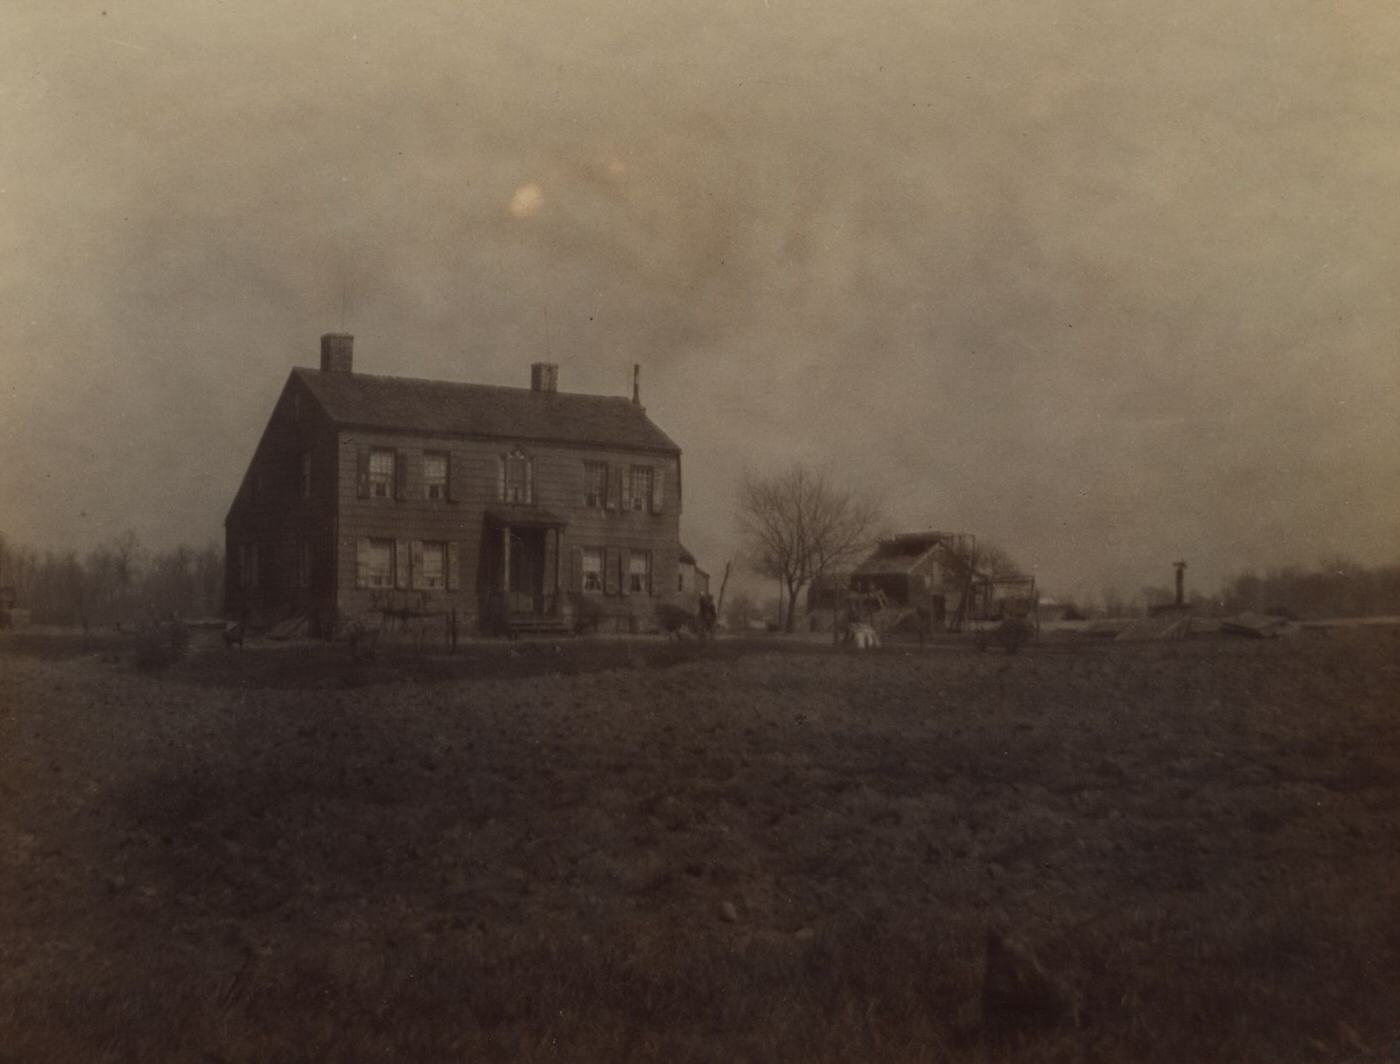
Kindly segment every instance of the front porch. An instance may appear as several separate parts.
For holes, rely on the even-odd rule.
[[[481,593],[483,628],[511,638],[524,634],[568,634],[573,628],[563,591],[561,537],[568,522],[546,510],[524,507],[487,511],[483,534]]]

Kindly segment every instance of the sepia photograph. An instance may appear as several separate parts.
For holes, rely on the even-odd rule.
[[[1400,1064],[1400,8],[1356,2],[1048,0],[416,0],[7,0],[0,26],[0,1064],[273,1064],[387,1062]]]

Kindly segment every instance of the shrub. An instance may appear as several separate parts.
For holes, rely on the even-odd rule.
[[[177,620],[153,623],[136,634],[133,655],[133,665],[140,671],[156,671],[166,669],[184,657],[189,648],[190,638],[188,629]]]

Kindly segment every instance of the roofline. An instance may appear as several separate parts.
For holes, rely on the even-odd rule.
[[[529,387],[469,381],[447,380],[438,378],[412,377],[390,374],[379,374],[356,371],[343,375],[356,378],[394,381],[415,384],[429,384],[478,389],[487,389],[545,395],[572,396],[617,402],[630,406],[635,405],[629,397],[606,394],[566,391],[541,392]],[[290,369],[292,374],[309,374],[319,376],[325,372],[316,367],[294,366]]]
[[[682,452],[680,448],[674,445],[670,448],[620,444],[585,440],[574,440],[563,437],[546,437],[474,432],[448,432],[331,420],[335,429],[395,435],[440,438],[444,439],[497,440],[543,445],[580,447],[605,451],[619,451],[640,452],[680,456]]]
[[[607,450],[635,451],[681,456],[682,449],[646,415],[644,406],[640,411],[647,424],[670,443],[670,447],[637,445],[619,446],[606,441],[574,440],[558,437],[536,437],[508,434],[423,430],[399,426],[388,426],[337,420],[312,388],[312,395],[332,425],[339,428],[397,434],[459,439],[496,440],[517,440],[540,444],[565,444]],[[533,389],[516,386],[362,373],[354,373],[355,377],[399,382],[526,393],[534,393]],[[631,407],[633,401],[626,397],[577,392],[552,392],[546,394],[621,403]],[[314,367],[292,366],[288,378],[324,372]]]

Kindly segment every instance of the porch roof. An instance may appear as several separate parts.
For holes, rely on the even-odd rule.
[[[545,509],[532,507],[519,508],[492,508],[485,511],[486,522],[501,527],[565,528],[568,523],[567,519]]]

